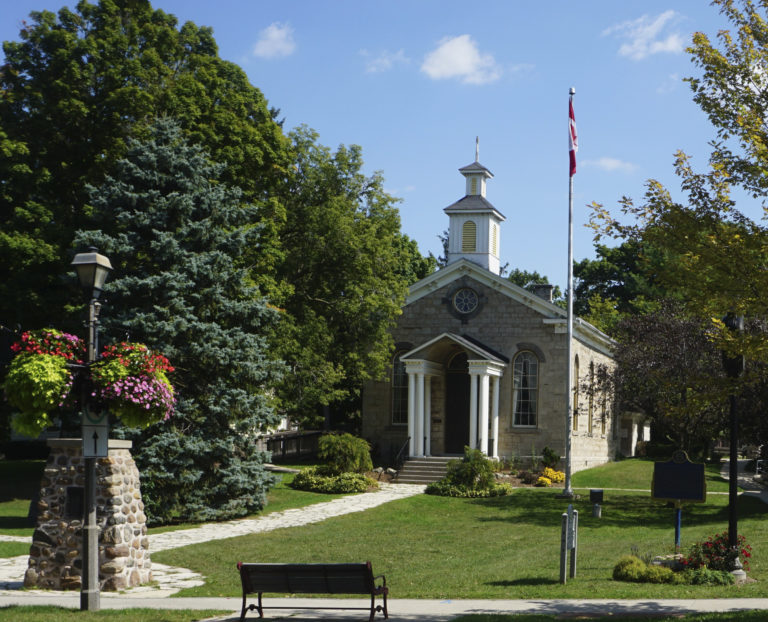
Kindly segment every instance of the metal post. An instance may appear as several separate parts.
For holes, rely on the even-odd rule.
[[[677,551],[681,548],[681,521],[682,507],[680,501],[676,502],[675,525],[675,545]]]
[[[571,528],[572,530],[572,543],[570,563],[570,578],[575,578],[576,574],[578,543],[578,510],[574,510],[573,515]]]
[[[99,530],[97,524],[96,493],[96,458],[85,458],[85,524],[82,531],[82,565],[80,609],[84,611],[100,611],[99,560]],[[89,304],[88,333],[87,349],[89,366],[95,361],[98,348],[98,317],[101,305],[94,297]],[[83,409],[88,410],[88,392],[85,391]],[[87,419],[84,415],[83,422]]]
[[[560,584],[567,584],[566,570],[568,549],[567,540],[567,534],[569,527],[568,513],[563,513],[561,520],[561,536],[560,559]]]
[[[730,438],[729,493],[729,544],[731,548],[737,549],[738,545],[737,504],[738,500],[737,486],[738,474],[738,418],[736,402],[736,379],[744,372],[745,361],[743,356],[732,357],[723,351],[723,365],[725,373],[732,381],[729,398],[730,406]],[[725,326],[731,331],[740,333],[744,327],[744,320],[742,316],[738,316],[733,313],[728,313],[723,319]]]
[[[738,548],[738,514],[737,510],[738,496],[737,486],[738,480],[738,417],[736,403],[736,397],[732,392],[729,397],[730,407],[730,456],[729,479],[729,546],[732,548]]]
[[[565,481],[562,496],[570,497],[574,495],[571,483],[572,459],[572,423],[573,411],[571,378],[573,371],[572,350],[573,328],[573,175],[569,174],[569,208],[568,231],[568,273],[567,296],[567,349],[566,382],[565,455]],[[569,93],[569,107],[571,106],[575,88],[570,88]]]

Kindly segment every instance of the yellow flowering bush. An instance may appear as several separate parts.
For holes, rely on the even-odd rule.
[[[546,467],[543,472],[543,476],[549,480],[554,483],[562,483],[565,479],[565,475],[563,471],[559,471],[551,468],[550,467]]]
[[[544,476],[540,476],[537,480],[535,484],[535,486],[540,487],[549,487],[552,485],[552,481],[548,478]]]

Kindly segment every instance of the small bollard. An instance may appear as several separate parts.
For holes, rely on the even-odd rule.
[[[590,501],[593,503],[592,516],[596,518],[601,518],[601,505],[603,502],[603,489],[590,489]]]

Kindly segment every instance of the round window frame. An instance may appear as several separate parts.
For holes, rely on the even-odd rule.
[[[469,287],[461,287],[452,295],[452,306],[457,312],[463,316],[468,316],[477,311],[480,304],[480,296],[475,290]],[[466,305],[461,306],[464,301],[470,302],[471,307]]]

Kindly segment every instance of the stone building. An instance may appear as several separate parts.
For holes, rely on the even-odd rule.
[[[477,447],[493,457],[529,459],[547,446],[564,457],[566,440],[567,311],[552,303],[552,286],[541,286],[535,295],[500,276],[499,242],[504,216],[486,199],[486,184],[493,174],[477,161],[458,170],[466,179],[466,196],[443,210],[449,217],[447,266],[412,285],[393,335],[396,347],[388,381],[367,383],[363,392],[362,435],[370,441],[383,460],[390,460],[404,447],[408,457],[462,454],[465,446]],[[613,410],[610,397],[594,389],[601,366],[612,366],[612,339],[588,323],[574,317],[572,352],[574,414],[572,429],[572,471],[612,460],[620,444],[620,434],[631,434],[637,423],[630,419],[628,432]]]

